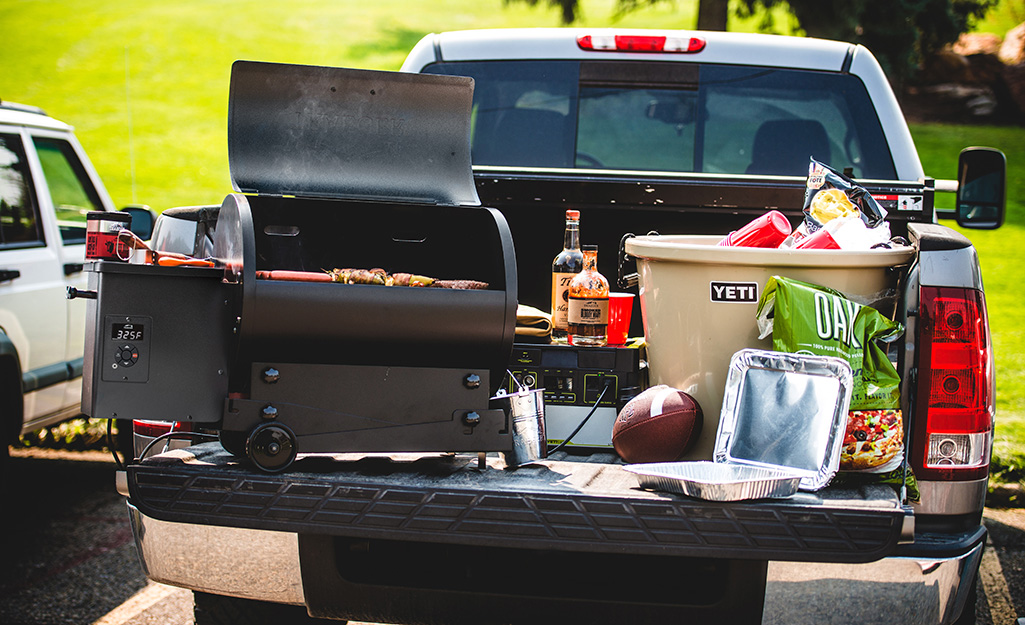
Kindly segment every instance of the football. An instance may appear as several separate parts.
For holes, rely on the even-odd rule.
[[[679,459],[696,440],[701,430],[703,418],[701,408],[692,396],[683,391],[664,385],[658,385],[644,391],[629,401],[619,413],[613,427],[612,440],[616,452],[627,463],[667,462]]]

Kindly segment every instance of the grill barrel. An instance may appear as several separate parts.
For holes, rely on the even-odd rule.
[[[516,314],[516,265],[511,233],[500,211],[483,208],[370,204],[341,208],[338,201],[310,199],[249,197],[233,193],[223,203],[215,237],[215,253],[222,257],[237,249],[242,255],[226,264],[234,269],[227,278],[241,286],[239,348],[248,360],[374,365],[464,367],[490,370],[495,374],[491,391],[496,391],[511,352]],[[337,268],[375,268],[453,279],[470,279],[488,283],[488,290],[474,290],[266,280],[257,278],[257,270],[289,270],[321,272]],[[289,232],[285,237],[268,232]]]

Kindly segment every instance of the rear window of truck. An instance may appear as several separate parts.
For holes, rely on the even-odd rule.
[[[426,73],[469,76],[475,79],[472,119],[472,158],[475,165],[581,168],[702,173],[806,176],[811,157],[839,169],[851,168],[856,178],[895,179],[895,168],[878,119],[863,83],[854,75],[761,67],[654,62],[584,61],[475,61],[434,63],[422,70]]]

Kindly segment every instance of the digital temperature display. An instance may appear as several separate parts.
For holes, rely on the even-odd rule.
[[[114,323],[112,327],[111,339],[122,341],[142,341],[144,338],[144,330],[145,328],[143,324],[121,323]]]

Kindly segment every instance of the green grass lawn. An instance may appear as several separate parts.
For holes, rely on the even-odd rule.
[[[0,0],[0,21],[4,26],[4,41],[0,48],[0,98],[41,106],[54,116],[73,124],[117,205],[144,203],[159,211],[172,206],[219,203],[231,189],[226,150],[227,95],[231,63],[237,59],[397,70],[407,52],[425,33],[469,28],[558,26],[558,13],[541,2],[537,8],[501,0],[438,0],[429,3],[406,0],[301,0],[284,4],[244,0],[123,1],[111,0]],[[928,173],[937,178],[955,178],[958,150],[973,143],[1001,148],[1007,154],[1010,181],[1007,225],[995,232],[966,232],[979,248],[985,279],[997,363],[998,419],[996,455],[999,463],[1025,465],[1025,318],[1013,278],[1025,256],[1025,128],[919,125],[912,128]],[[695,2],[676,2],[631,14],[614,25],[629,27],[692,28],[696,20]],[[581,0],[583,26],[612,26],[615,0]],[[1003,5],[981,25],[1002,34],[1015,20]],[[759,17],[744,22],[732,18],[730,30],[755,31]],[[793,24],[780,14],[775,27],[785,32]]]
[[[144,203],[158,210],[174,206],[219,202],[230,189],[226,144],[227,98],[231,63],[237,59],[392,70],[397,70],[409,49],[426,33],[447,30],[501,27],[558,26],[558,14],[543,3],[536,7],[496,0],[437,0],[429,3],[406,0],[305,0],[282,4],[242,0],[184,0],[172,3],[149,0],[131,2],[54,0],[45,2],[0,0],[0,23],[4,24],[4,42],[0,49],[0,98],[41,106],[52,115],[76,126],[76,131],[117,204]],[[696,4],[684,2],[634,13],[617,22],[617,26],[689,28],[696,22]],[[615,0],[582,0],[582,26],[605,26],[611,24]],[[734,30],[755,30],[756,19],[730,23]]]
[[[1019,0],[1001,1],[994,7],[974,27],[975,32],[994,33],[1003,36],[1010,30],[1025,20],[1025,4]]]

